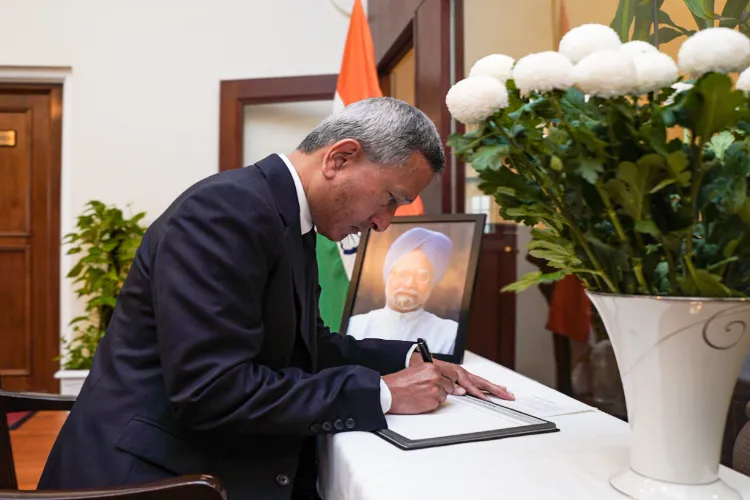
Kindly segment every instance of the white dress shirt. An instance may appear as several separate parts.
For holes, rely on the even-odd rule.
[[[347,334],[357,339],[374,338],[409,341],[415,342],[420,338],[424,338],[432,353],[453,354],[458,327],[458,323],[452,320],[441,318],[423,309],[419,309],[404,313],[398,312],[386,306],[366,313],[353,316],[349,319]]]
[[[282,154],[277,154],[284,162],[289,170],[295,185],[300,211],[300,216],[301,234],[305,234],[314,228],[310,210],[302,184],[297,172],[293,165],[286,155]],[[387,385],[381,377],[380,382],[380,400],[382,409],[384,413],[388,412],[392,404],[392,395]],[[418,344],[414,344],[407,354],[404,366],[408,367],[410,359]]]

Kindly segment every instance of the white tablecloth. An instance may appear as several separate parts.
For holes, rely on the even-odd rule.
[[[321,487],[325,500],[339,500],[458,499],[462,500],[533,499],[577,500],[586,499],[606,500],[626,498],[609,485],[609,477],[628,468],[629,426],[604,412],[594,411],[548,418],[560,427],[560,432],[417,450],[403,451],[375,434],[360,432],[342,433],[329,437],[321,457]],[[516,394],[535,394],[542,397],[562,397],[556,391],[503,367],[471,353],[466,353],[464,365],[469,371],[507,387]],[[750,478],[722,466],[720,475],[728,484],[741,492],[744,498],[750,500]]]

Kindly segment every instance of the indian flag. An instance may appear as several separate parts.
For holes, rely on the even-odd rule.
[[[379,85],[372,38],[365,12],[360,0],[355,0],[344,50],[334,101],[334,112],[354,102],[371,97],[383,97]],[[359,235],[351,236],[339,243],[333,242],[318,234],[317,239],[317,255],[320,285],[322,290],[319,305],[321,317],[327,326],[335,333],[339,330],[359,241]],[[399,209],[396,215],[423,215],[422,201],[418,198],[410,205]]]

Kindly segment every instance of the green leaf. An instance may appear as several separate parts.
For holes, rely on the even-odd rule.
[[[668,170],[671,176],[677,183],[681,187],[686,187],[690,186],[691,172],[686,170],[689,164],[689,162],[686,152],[679,150],[669,154],[667,158],[667,164]]]
[[[713,20],[715,16],[714,11],[714,0],[684,0],[691,12],[699,27],[700,28],[708,28],[713,26]]]
[[[749,0],[727,0],[721,15],[725,20],[720,21],[719,26],[724,27],[732,28],[736,27],[739,23],[743,13],[748,6]]]
[[[740,91],[734,90],[731,78],[725,74],[709,73],[699,79],[694,86],[688,93],[686,99],[682,102],[690,121],[687,125],[705,142],[709,141],[714,134],[737,123],[743,116],[742,112],[738,110],[744,102],[744,94]]]
[[[707,146],[715,155],[718,160],[723,160],[725,151],[734,143],[735,139],[734,135],[731,132],[724,130],[711,138],[711,140]]]
[[[560,271],[552,273],[544,274],[540,271],[534,271],[525,275],[519,280],[502,288],[502,292],[520,292],[532,287],[544,284],[553,283],[562,279],[567,275],[564,271]]]
[[[659,43],[662,44],[667,43],[683,35],[683,33],[679,31],[669,27],[660,27],[658,31],[658,35]]]
[[[509,147],[506,145],[493,145],[489,146],[483,146],[477,149],[476,153],[469,158],[471,165],[475,170],[480,171],[488,168],[493,169],[497,169],[502,167],[503,158],[509,154]]]
[[[668,13],[660,9],[657,14],[658,23],[669,26],[675,29],[681,33],[687,36],[691,36],[694,32],[676,24],[672,20]],[[661,38],[660,36],[659,42],[664,43]]]
[[[674,179],[665,179],[660,182],[653,188],[649,191],[650,194],[654,194],[668,186],[675,183],[677,181]]]
[[[558,156],[552,155],[550,159],[550,168],[555,171],[560,172],[564,169],[564,165],[562,161]]]
[[[712,273],[705,269],[697,269],[695,272],[695,278],[689,274],[678,279],[679,284],[685,294],[690,296],[709,297],[729,297],[733,295],[730,289],[725,286],[722,282],[722,277]]]
[[[654,21],[653,14],[654,0],[639,0],[636,7],[634,28],[633,29],[632,40],[652,41],[651,30]],[[657,8],[660,8],[664,0],[657,0]]]
[[[615,16],[609,26],[618,33],[622,42],[627,42],[631,26],[635,16],[636,0],[620,0]]]
[[[665,162],[661,156],[656,154],[649,154],[640,158],[636,164],[629,162],[623,162],[619,164],[616,173],[616,178],[609,181],[605,187],[612,197],[622,208],[625,213],[636,221],[640,221],[646,209],[645,204],[648,199],[648,193],[659,171],[664,169]]]
[[[746,198],[742,206],[737,213],[738,215],[745,224],[750,225],[750,198]]]
[[[599,178],[599,174],[603,172],[604,168],[602,160],[595,158],[588,157],[581,160],[580,165],[576,171],[578,174],[591,184],[596,184]]]
[[[653,220],[641,220],[636,223],[635,226],[636,231],[653,236],[654,238],[658,238],[661,236],[661,232]]]

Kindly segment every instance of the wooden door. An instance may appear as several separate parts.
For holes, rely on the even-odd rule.
[[[58,392],[58,385],[53,376],[59,365],[55,358],[59,353],[59,280],[60,239],[59,214],[61,122],[61,86],[6,86],[0,85],[0,374],[5,389],[46,392]]]

